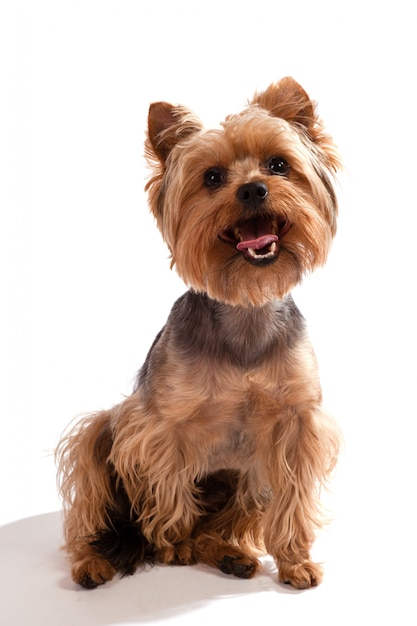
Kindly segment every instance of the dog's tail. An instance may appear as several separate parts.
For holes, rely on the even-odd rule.
[[[105,559],[118,571],[123,575],[132,574],[140,564],[152,562],[154,551],[152,546],[143,534],[140,522],[133,517],[132,508],[120,478],[116,473],[110,458],[113,443],[112,422],[112,410],[89,415],[78,422],[59,442],[56,452],[59,491],[63,501],[65,538],[68,552],[77,552],[77,544],[90,544],[97,556]]]

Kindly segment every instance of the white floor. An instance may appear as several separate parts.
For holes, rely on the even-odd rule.
[[[321,541],[319,549],[326,553],[326,578],[320,587],[306,591],[296,591],[276,583],[276,570],[270,558],[263,559],[263,569],[254,579],[247,581],[234,578],[203,566],[183,567],[155,567],[125,579],[118,579],[92,591],[79,588],[70,580],[66,558],[59,549],[61,538],[60,513],[50,513],[15,522],[0,528],[0,551],[2,563],[0,578],[2,624],[9,626],[42,625],[49,626],[85,626],[160,624],[237,623],[247,625],[259,622],[301,625],[306,623],[319,626],[389,624],[411,626],[417,624],[412,581],[403,580],[400,573],[384,568],[384,558],[373,561],[371,536],[369,550],[359,557],[336,524],[332,534]]]

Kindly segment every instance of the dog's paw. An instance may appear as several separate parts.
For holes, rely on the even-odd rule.
[[[296,564],[286,563],[281,563],[279,566],[279,582],[286,584],[288,584],[297,589],[306,589],[318,585],[322,580],[323,574],[321,566],[306,560],[305,562]]]
[[[243,554],[237,555],[226,555],[218,562],[218,566],[221,571],[226,574],[231,574],[239,578],[248,579],[254,576],[259,566],[259,561]]]
[[[161,548],[156,552],[155,560],[164,563],[172,565],[191,565],[196,563],[196,560],[193,547],[192,542],[187,540],[167,547]]]
[[[79,563],[74,564],[72,568],[72,577],[75,582],[87,589],[93,589],[109,581],[114,577],[116,571],[107,560],[96,557],[98,558],[92,558],[84,559]]]

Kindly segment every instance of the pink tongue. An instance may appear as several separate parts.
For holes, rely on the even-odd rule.
[[[258,250],[274,242],[278,241],[278,236],[271,234],[266,234],[251,240],[247,240],[239,242],[236,246],[238,250],[242,250],[250,248],[256,250]]]

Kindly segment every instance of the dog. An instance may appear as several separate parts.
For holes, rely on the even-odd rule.
[[[321,583],[322,567],[311,560],[310,551],[317,532],[325,522],[320,496],[321,488],[327,484],[338,457],[340,438],[337,425],[324,409],[316,361],[303,318],[290,293],[309,272],[325,263],[336,229],[338,209],[335,188],[336,175],[341,166],[338,150],[322,125],[316,105],[294,79],[286,77],[257,93],[240,113],[228,116],[219,128],[206,130],[198,117],[187,108],[159,101],[150,105],[145,153],[151,172],[146,187],[151,211],[170,252],[172,264],[189,289],[173,306],[167,322],[154,341],[139,373],[132,394],[115,407],[85,417],[63,435],[57,448],[59,486],[63,501],[65,544],[71,563],[73,581],[89,589],[111,580],[115,574],[128,575],[149,563],[188,565],[202,563],[241,578],[251,578],[259,570],[261,554],[273,555],[281,582],[302,590]]]

